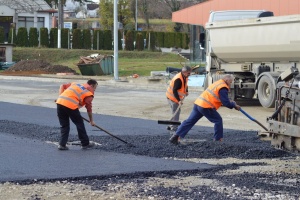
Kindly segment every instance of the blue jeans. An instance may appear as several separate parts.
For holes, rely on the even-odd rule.
[[[184,138],[186,135],[190,130],[197,122],[199,120],[204,116],[211,122],[214,123],[214,139],[217,140],[221,140],[219,139],[223,138],[223,125],[222,118],[218,112],[217,113],[216,109],[207,108],[203,108],[195,104],[194,105],[193,109],[189,117],[184,121],[182,123],[178,128],[176,132],[177,135],[181,137],[179,138]]]

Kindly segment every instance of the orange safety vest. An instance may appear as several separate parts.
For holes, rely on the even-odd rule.
[[[228,90],[230,89],[228,85],[226,84],[224,80],[220,79],[211,85],[196,99],[195,104],[204,108],[215,108],[216,110],[222,105],[219,94],[220,89],[224,88],[225,86]]]
[[[177,73],[179,74],[176,74],[174,78],[171,81],[167,89],[166,94],[167,98],[168,98],[173,101],[177,103],[178,103],[178,101],[175,97],[173,93],[174,83],[176,79],[180,78],[180,79],[182,83],[182,87],[178,90],[178,94],[181,100],[182,98],[183,100],[184,95],[185,97],[187,92],[186,93],[188,82],[188,78],[186,78],[185,82],[184,79],[182,75],[182,73]]]
[[[56,102],[58,104],[62,105],[71,109],[74,110],[81,107],[85,105],[84,98],[89,96],[93,96],[93,93],[87,89],[85,85],[76,83],[72,83],[71,86],[66,89],[58,98]]]

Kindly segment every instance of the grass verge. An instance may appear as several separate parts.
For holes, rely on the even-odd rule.
[[[168,66],[179,68],[185,65],[187,61],[181,57],[176,54],[169,53],[155,52],[141,51],[143,52],[135,51],[119,51],[118,67],[119,71],[119,76],[129,76],[133,74],[138,74],[141,76],[149,76],[151,71],[165,71]],[[53,65],[63,65],[73,69],[77,72],[80,73],[79,69],[76,64],[80,61],[80,56],[88,56],[96,53],[104,55],[113,55],[114,51],[95,50],[73,49],[63,49],[41,48],[23,48],[17,47],[13,49],[13,60],[16,62],[22,60],[32,60],[37,59],[44,60],[49,63]]]

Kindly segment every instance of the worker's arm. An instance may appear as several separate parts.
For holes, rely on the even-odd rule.
[[[92,109],[92,104],[93,96],[87,96],[89,97],[84,98],[85,106],[86,107],[89,118],[90,123],[92,126],[96,126],[95,125],[93,118]]]
[[[175,97],[178,101],[179,103],[181,100],[179,96],[178,91],[182,86],[182,83],[181,78],[180,80],[179,78],[175,80],[173,89],[173,93]]]
[[[238,110],[240,109],[240,106],[235,103],[234,101],[230,101],[230,99],[228,97],[228,90],[227,88],[224,88],[220,89],[219,93],[220,99],[223,105],[224,106],[230,109],[234,108]]]
[[[60,85],[59,91],[59,95],[60,95],[72,84],[70,83],[66,83],[68,84],[64,84]]]

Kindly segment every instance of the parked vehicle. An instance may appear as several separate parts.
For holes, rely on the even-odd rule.
[[[251,11],[222,11],[222,15],[227,17],[228,20],[222,21],[217,12],[211,12],[210,21],[205,25],[206,33],[202,37],[201,43],[206,49],[206,69],[207,73],[204,85],[206,89],[209,85],[218,80],[225,74],[231,74],[235,75],[235,82],[231,85],[230,94],[231,99],[246,98],[250,99],[254,98],[258,98],[262,106],[267,108],[274,107],[276,98],[276,85],[278,78],[282,72],[291,67],[300,68],[300,15],[281,16],[275,17],[268,11],[266,12],[256,11],[256,14],[247,15]],[[253,18],[244,19],[247,16]]]

